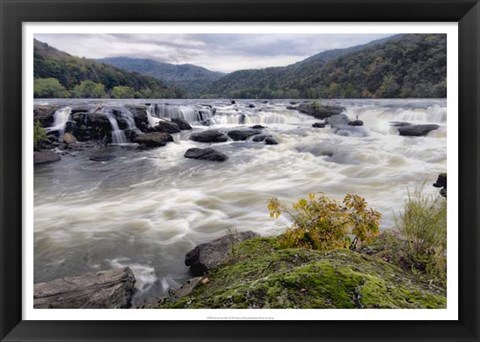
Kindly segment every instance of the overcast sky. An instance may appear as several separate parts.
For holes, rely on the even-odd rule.
[[[36,34],[35,38],[72,55],[89,58],[117,57],[121,56],[126,57],[147,58],[167,63],[182,64],[188,63],[198,65],[214,71],[229,72],[242,69],[261,68],[272,66],[283,66],[293,63],[320,52],[332,49],[350,47],[392,35],[390,34],[221,34]]]

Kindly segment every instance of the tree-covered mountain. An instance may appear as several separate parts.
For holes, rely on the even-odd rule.
[[[326,51],[289,66],[262,69],[242,70],[231,73],[214,82],[205,96],[210,97],[255,98],[404,98],[412,97],[423,98],[437,98],[446,97],[446,35],[410,34],[406,35],[398,35],[351,48]]]
[[[177,65],[157,62],[152,60],[121,57],[104,59],[100,61],[75,57],[35,40],[34,56],[35,70],[35,97],[109,97],[126,98],[130,97],[153,98],[201,97],[258,98],[446,98],[446,34],[404,34],[390,37],[345,49],[328,50],[288,66],[236,71],[225,75],[189,64]]]
[[[162,82],[156,78],[127,71],[89,59],[76,57],[54,48],[45,43],[34,40],[34,59],[35,97],[107,97],[130,98],[136,97],[141,98],[176,98],[185,96],[185,90],[172,87],[168,87]]]
[[[202,93],[209,88],[212,83],[226,74],[212,71],[202,67],[190,64],[172,64],[160,62],[149,59],[122,57],[100,58],[97,61],[122,69],[139,73],[145,75],[151,76],[163,81],[167,85],[180,87],[188,91],[190,96],[196,96]]]

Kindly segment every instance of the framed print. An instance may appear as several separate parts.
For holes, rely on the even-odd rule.
[[[475,1],[332,2],[216,1],[2,1],[1,54],[1,248],[0,334],[2,341],[95,339],[180,341],[349,340],[418,340],[479,341],[478,239],[479,25],[480,5]]]

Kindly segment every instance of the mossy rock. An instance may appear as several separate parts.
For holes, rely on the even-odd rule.
[[[232,252],[234,261],[213,271],[208,275],[209,281],[199,286],[188,296],[175,301],[168,301],[156,307],[161,308],[446,308],[445,290],[429,282],[420,276],[404,270],[379,258],[348,250],[337,250],[329,252],[301,249],[278,249],[276,238],[254,238],[237,245]]]

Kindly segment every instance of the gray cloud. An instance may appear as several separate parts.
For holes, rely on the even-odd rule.
[[[241,69],[288,65],[315,54],[327,50],[348,47],[366,43],[392,34],[39,34],[34,37],[72,55],[91,58],[116,57],[120,56],[142,58],[147,58],[163,62],[178,64],[190,63],[205,67],[211,70],[229,72]]]

